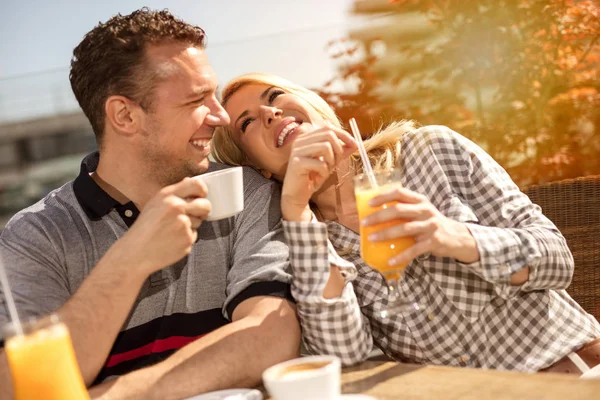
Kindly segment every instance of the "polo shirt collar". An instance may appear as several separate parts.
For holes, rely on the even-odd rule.
[[[81,164],[80,172],[73,184],[73,190],[78,201],[88,218],[92,220],[98,220],[110,213],[113,209],[117,210],[126,224],[131,226],[139,214],[137,207],[131,201],[125,204],[121,204],[102,189],[92,178],[89,174],[97,170],[99,163],[100,155],[97,151],[90,154],[84,158]]]

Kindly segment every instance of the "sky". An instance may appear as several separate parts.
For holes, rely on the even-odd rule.
[[[208,42],[207,53],[222,83],[242,73],[255,71],[275,73],[308,87],[318,87],[335,75],[336,63],[328,56],[326,45],[330,40],[343,37],[350,28],[352,0],[165,0],[161,1],[111,0],[47,0],[0,0],[0,97],[0,122],[26,119],[46,115],[72,111],[77,108],[68,83],[68,67],[73,49],[86,33],[100,21],[105,21],[116,13],[125,14],[143,6],[159,9],[166,8],[188,22],[199,25],[207,32]]]

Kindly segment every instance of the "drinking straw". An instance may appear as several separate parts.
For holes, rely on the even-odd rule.
[[[371,185],[374,188],[378,187],[377,183],[375,179],[371,164],[368,158],[366,150],[363,143],[362,137],[360,133],[356,122],[354,118],[350,118],[349,122],[352,132],[357,143],[360,155],[363,163],[364,169],[365,174],[366,174]]]
[[[1,256],[0,257],[0,280],[5,297],[9,314],[14,325],[17,335],[23,335],[23,331],[21,323],[19,318],[17,312],[14,300],[11,293],[7,276],[4,267]]]

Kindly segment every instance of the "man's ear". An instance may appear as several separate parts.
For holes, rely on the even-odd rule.
[[[117,133],[129,136],[137,133],[141,126],[142,122],[142,117],[143,111],[138,104],[123,96],[115,95],[108,98],[105,103],[105,110],[107,121]]]

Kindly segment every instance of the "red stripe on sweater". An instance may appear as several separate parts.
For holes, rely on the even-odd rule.
[[[178,349],[203,336],[204,335],[193,337],[175,336],[164,339],[159,339],[146,345],[140,347],[126,352],[111,355],[105,365],[105,368],[109,368],[117,365],[123,362],[131,360],[154,353],[160,353],[169,350]]]

